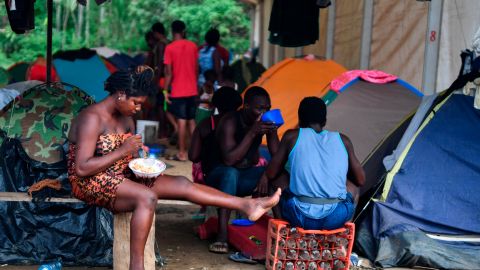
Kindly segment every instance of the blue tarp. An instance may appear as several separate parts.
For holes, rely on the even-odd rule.
[[[384,267],[399,266],[426,266],[442,268],[471,269],[480,268],[480,257],[473,254],[480,254],[480,243],[471,243],[435,240],[427,237],[426,233],[436,234],[459,235],[480,234],[480,144],[478,140],[480,133],[480,111],[473,108],[473,97],[457,94],[453,94],[435,114],[433,118],[419,134],[413,143],[392,183],[385,202],[374,202],[369,216],[361,222],[357,234],[357,245],[369,258]]]
[[[95,99],[96,103],[102,100],[109,94],[104,89],[104,83],[110,74],[103,62],[97,55],[95,55],[87,59],[75,59],[74,61],[70,61],[61,59],[54,59],[53,62],[56,70],[62,82],[68,83],[74,85],[83,90]]]

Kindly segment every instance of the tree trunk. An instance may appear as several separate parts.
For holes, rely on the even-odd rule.
[[[78,12],[78,26],[76,30],[76,35],[78,40],[81,40],[81,36],[83,28],[84,11],[84,7],[83,5],[79,5],[77,6]]]
[[[60,1],[58,1],[54,4],[56,4],[56,27],[55,27],[57,31],[60,31],[61,27],[61,24],[62,6]]]
[[[90,47],[89,41],[90,33],[90,15],[89,2],[91,1],[87,1],[85,8],[85,43],[87,48]]]
[[[65,8],[64,11],[64,18],[62,28],[62,40],[61,49],[63,50],[65,46],[67,33],[66,28],[67,30],[67,25],[69,17],[71,11],[67,8]]]
[[[104,29],[103,24],[105,20],[105,10],[104,5],[101,5],[100,8],[99,19],[98,36],[100,43],[101,46],[104,46]]]

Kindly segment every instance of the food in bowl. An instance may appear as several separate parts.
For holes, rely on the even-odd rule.
[[[131,168],[144,173],[154,173],[158,171],[158,168],[155,166],[147,165],[141,163],[141,162],[137,162],[133,164]]]
[[[153,178],[158,176],[166,169],[166,165],[162,161],[152,158],[136,158],[138,159],[131,160],[129,164],[130,169],[132,170],[137,177],[149,178]]]

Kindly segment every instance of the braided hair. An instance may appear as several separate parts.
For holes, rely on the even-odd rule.
[[[125,93],[129,96],[148,96],[154,94],[156,90],[156,87],[154,83],[154,73],[153,69],[145,65],[137,67],[135,71],[132,72],[134,81],[131,91]]]
[[[112,95],[118,91],[123,91],[127,92],[127,90],[131,89],[133,84],[133,78],[132,74],[128,71],[124,70],[118,70],[109,76],[105,82],[104,89]]]
[[[140,66],[134,71],[120,70],[115,72],[108,77],[105,83],[105,90],[110,93],[110,95],[114,94],[119,91],[124,91],[127,97],[134,96],[134,97],[143,96],[147,96],[155,92],[155,86],[153,82],[154,74],[153,69],[146,66]]]

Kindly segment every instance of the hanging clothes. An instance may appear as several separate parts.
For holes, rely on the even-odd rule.
[[[34,0],[5,0],[5,4],[8,17],[12,31],[18,34],[22,34],[26,33],[26,31],[35,29],[34,16]]]
[[[284,0],[274,0],[272,8],[269,26],[270,35],[269,39],[270,43],[279,45],[285,47],[298,47],[313,44],[319,39],[319,7],[316,0],[304,0],[300,1]]]

